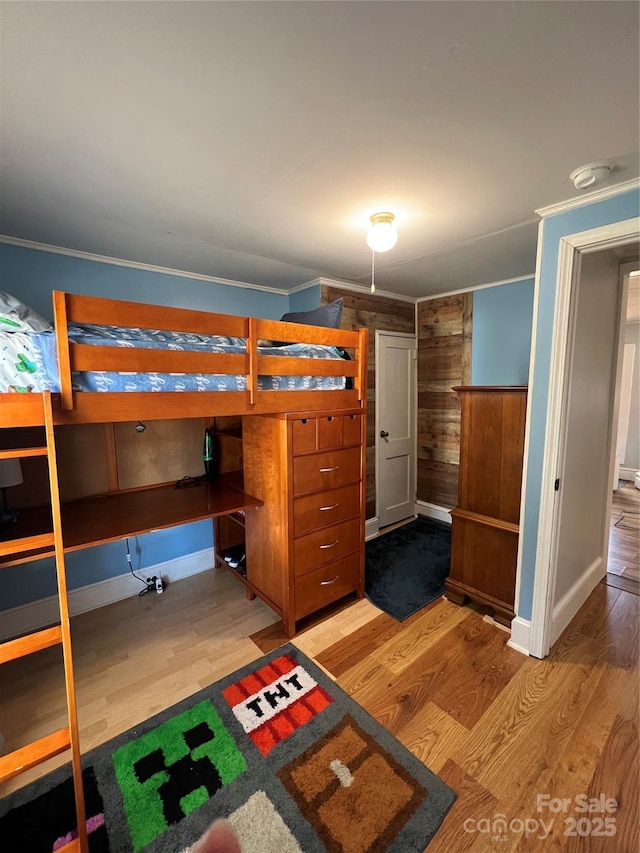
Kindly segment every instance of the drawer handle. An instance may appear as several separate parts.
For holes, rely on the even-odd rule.
[[[326,511],[331,510],[336,508],[340,506],[339,502],[335,503],[336,504],[320,507],[320,511]]]
[[[339,579],[339,575],[336,575],[334,579],[329,580],[325,580],[320,582],[320,585],[329,585],[334,583]]]
[[[338,544],[339,540],[340,539],[336,539],[334,542],[327,544],[319,545],[320,549],[328,549],[334,547]]]
[[[320,469],[320,473],[325,473],[329,472],[336,471],[338,470],[340,466],[333,466],[335,467],[322,468]]]

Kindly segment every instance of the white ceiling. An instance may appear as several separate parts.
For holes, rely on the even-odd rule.
[[[376,283],[381,289],[411,296],[422,296],[525,275],[535,270],[536,208],[580,195],[567,177],[574,168],[593,159],[610,158],[617,164],[611,182],[622,182],[639,175],[639,5],[634,2],[363,2],[7,2],[1,3],[0,234],[153,265],[287,289],[320,276],[368,283],[371,258],[364,239],[369,215],[387,209],[396,213],[399,241],[393,251],[376,257]]]

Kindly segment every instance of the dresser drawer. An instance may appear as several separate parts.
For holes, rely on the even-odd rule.
[[[342,441],[342,416],[325,416],[317,418],[317,450],[325,450],[333,448],[340,448]]]
[[[356,516],[360,515],[360,487],[357,482],[352,485],[325,491],[294,499],[294,535],[298,536],[316,529]]]
[[[356,448],[332,451],[293,458],[293,494],[298,495],[330,487],[351,483],[360,480],[360,447]]]
[[[351,415],[328,415],[296,419],[292,421],[291,432],[291,445],[293,455],[325,450],[335,449],[361,444],[361,420],[363,416],[358,414]]]
[[[317,448],[317,420],[314,418],[301,418],[293,421],[291,429],[292,441],[292,453],[297,454],[307,452],[314,452]]]
[[[346,415],[341,417],[343,422],[342,435],[342,445],[346,447],[352,445],[360,445],[361,441],[361,427],[363,415]]]
[[[360,549],[361,545],[361,537],[360,520],[357,518],[327,527],[294,540],[294,575],[299,575]]]
[[[336,600],[358,588],[360,569],[360,551],[299,577],[295,581],[295,619],[300,618]]]

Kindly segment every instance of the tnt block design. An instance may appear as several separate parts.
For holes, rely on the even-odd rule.
[[[326,691],[317,684],[307,671],[288,655],[284,655],[225,689],[223,693],[233,712],[247,734],[264,757],[279,743],[305,724],[332,703],[332,699]]]
[[[134,851],[139,851],[165,831],[169,825],[177,823],[231,782],[246,770],[246,762],[210,701],[205,700],[113,753],[115,775],[122,792],[124,809],[132,839]]]

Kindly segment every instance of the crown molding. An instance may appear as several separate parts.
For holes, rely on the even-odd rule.
[[[304,287],[315,285],[323,285],[375,296],[387,298],[412,304],[416,303],[416,297],[406,295],[383,290],[376,286],[375,293],[371,295],[370,286],[347,281],[331,279],[323,277],[319,277],[303,286]]]
[[[294,287],[288,291],[289,295],[303,291],[319,285],[322,279],[314,279],[314,280],[303,283]]]
[[[95,262],[188,279],[227,286],[261,291],[267,293],[288,296],[291,291],[280,288],[272,288],[251,283],[227,279],[127,260],[31,241],[0,234],[0,243],[38,251],[42,251]]]
[[[23,239],[0,234],[0,243],[33,250],[47,252],[89,261],[134,269],[232,287],[255,290],[271,294],[286,296],[317,286],[323,285],[371,295],[369,286],[342,280],[320,277],[296,286],[288,290],[201,274],[116,258]],[[415,297],[376,288],[374,296],[405,302],[416,305],[420,302],[485,288],[514,283],[534,277],[534,273],[516,278],[503,280],[422,297]]]
[[[640,188],[640,178],[635,178],[617,184],[599,189],[582,196],[537,209],[535,213],[544,218],[576,209],[600,201]]]
[[[523,276],[491,282],[447,292],[417,298],[416,303],[427,301],[479,290],[510,284],[518,283],[523,281],[535,279],[535,272]]]

